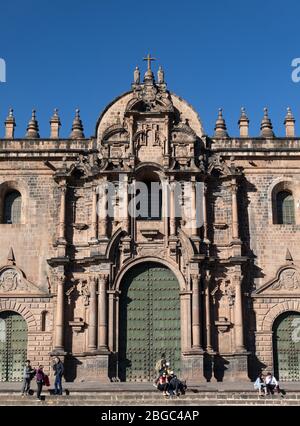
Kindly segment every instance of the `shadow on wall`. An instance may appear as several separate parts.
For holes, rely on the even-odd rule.
[[[204,361],[204,376],[209,383],[212,379],[214,379],[218,382],[223,382],[224,377],[226,373],[225,373],[228,368],[229,362],[219,354],[218,353],[213,355],[207,354],[205,354]]]
[[[64,377],[66,382],[73,382],[77,377],[77,370],[79,365],[82,365],[82,362],[80,361],[75,357],[71,356],[67,356],[65,360],[65,370]]]

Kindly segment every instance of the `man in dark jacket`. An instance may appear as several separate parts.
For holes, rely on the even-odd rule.
[[[55,378],[55,389],[54,394],[57,395],[62,395],[62,377],[64,373],[64,367],[59,357],[55,357],[53,366]]]
[[[30,393],[30,385],[31,381],[34,376],[35,372],[35,370],[31,367],[30,360],[26,360],[26,363],[23,372],[23,381],[22,392],[22,396],[27,395]]]

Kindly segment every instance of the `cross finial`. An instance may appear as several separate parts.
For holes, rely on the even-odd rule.
[[[144,58],[142,59],[148,62],[148,70],[151,70],[151,61],[157,60],[155,59],[157,58],[152,58],[150,53],[148,53],[148,55]]]

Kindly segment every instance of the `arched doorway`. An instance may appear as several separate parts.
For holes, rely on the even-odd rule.
[[[22,381],[23,377],[23,371],[27,354],[27,324],[23,317],[15,312],[9,311],[0,312],[0,381],[5,381],[9,382],[18,381]]]
[[[146,262],[137,265],[128,271],[124,277],[121,285],[119,331],[119,352],[118,363],[119,377],[121,381],[152,381],[155,377],[155,365],[164,352],[172,368],[177,374],[180,370],[181,349],[180,308],[179,282],[170,269],[158,263]]]
[[[300,381],[300,313],[292,312],[285,312],[276,319],[273,326],[273,348],[274,372],[277,378],[282,381]]]

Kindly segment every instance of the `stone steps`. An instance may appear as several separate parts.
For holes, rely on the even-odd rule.
[[[21,397],[19,393],[2,391],[0,394],[0,406],[9,406],[20,405],[24,406],[37,405],[58,406],[56,405],[73,406],[140,406],[182,406],[221,405],[280,405],[284,406],[291,405],[300,405],[300,392],[289,393],[283,397],[277,395],[260,398],[256,392],[201,392],[195,393],[187,392],[187,394],[178,398],[164,398],[160,392],[130,392],[126,391],[114,392],[87,392],[75,391],[68,395],[64,395],[60,397],[50,395],[45,392],[43,401],[37,401],[35,395],[27,397]]]

